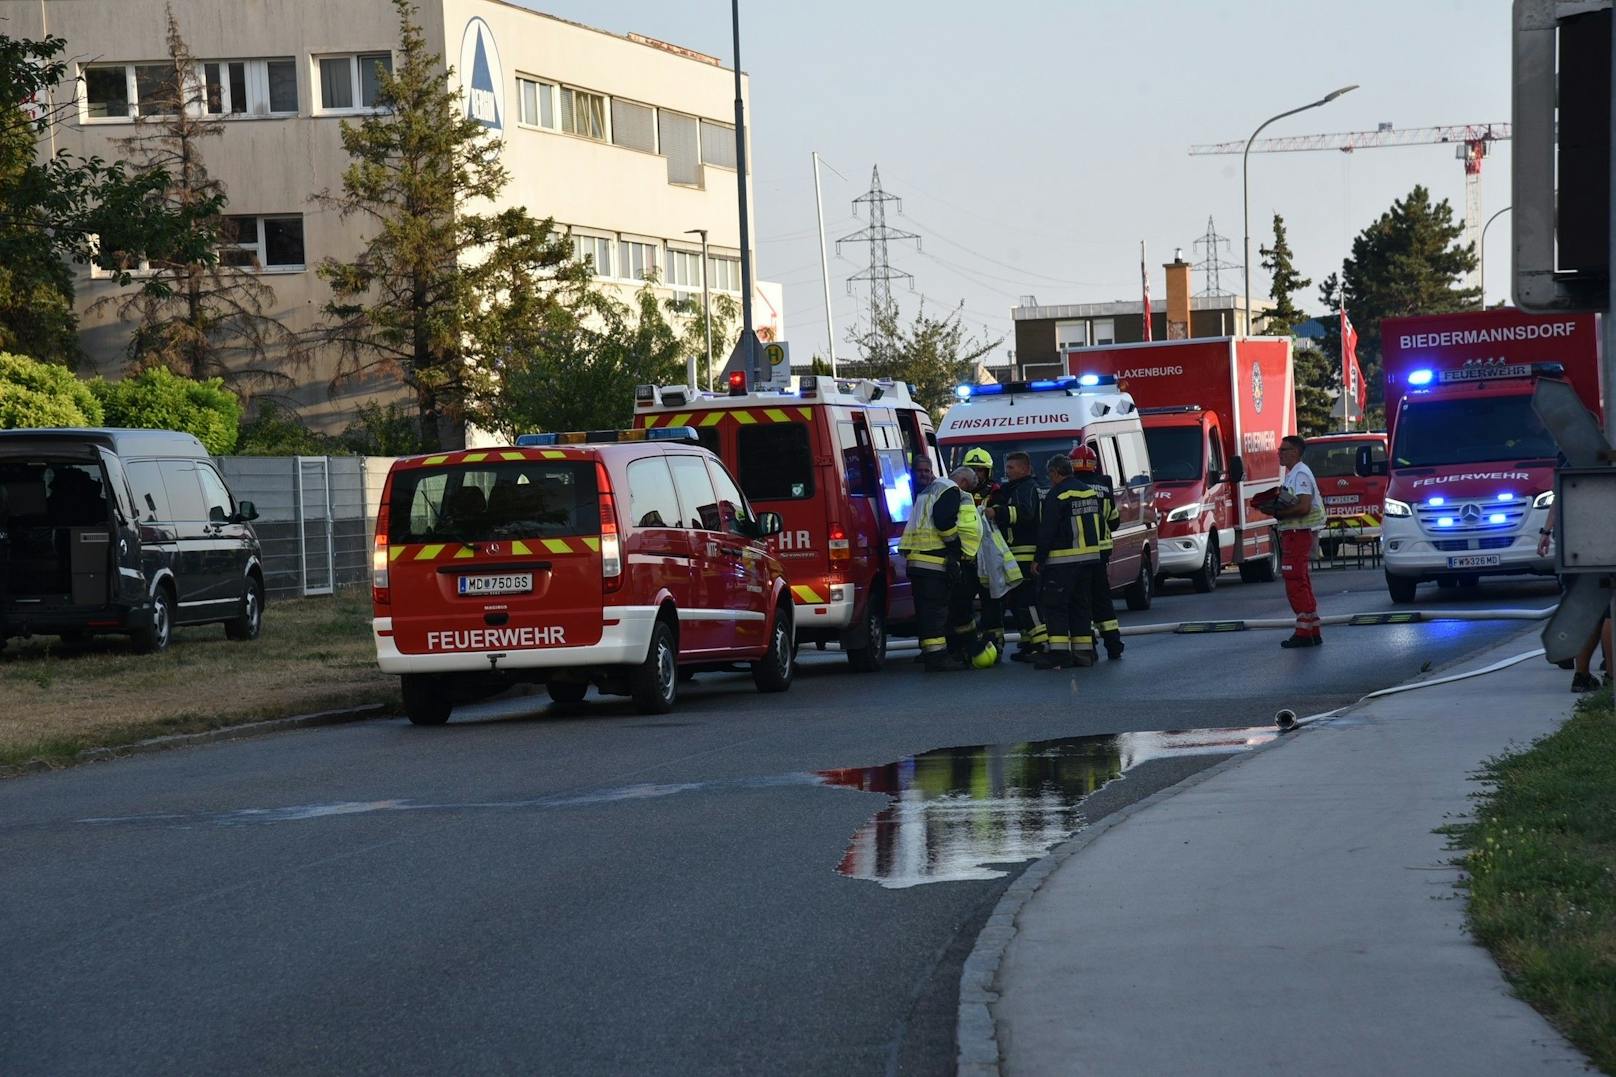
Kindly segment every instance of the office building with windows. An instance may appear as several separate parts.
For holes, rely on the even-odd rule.
[[[8,36],[65,38],[70,70],[50,102],[60,116],[41,152],[61,151],[116,160],[167,77],[165,8],[170,6],[198,67],[194,73],[207,113],[221,119],[221,135],[204,142],[205,165],[229,195],[230,243],[220,257],[257,273],[276,293],[271,310],[294,332],[314,328],[329,294],[315,269],[326,258],[350,259],[363,245],[365,222],[340,216],[314,199],[322,191],[337,191],[350,160],[340,142],[340,122],[366,116],[375,108],[379,69],[392,67],[398,42],[395,9],[387,0],[257,0],[247,4],[200,0],[0,0]],[[714,57],[638,35],[620,35],[566,21],[506,0],[419,0],[419,15],[429,46],[451,65],[468,114],[488,127],[512,179],[501,197],[570,231],[577,254],[591,262],[600,286],[630,297],[654,271],[663,295],[700,299],[703,271],[700,229],[708,230],[708,281],[714,295],[741,296],[732,71]],[[341,427],[364,401],[403,398],[398,380],[385,377],[331,385],[337,357],[315,351],[307,361],[286,368],[299,385],[292,396],[307,422],[330,430]],[[83,343],[95,372],[115,374],[123,368],[132,328],[95,301],[122,289],[105,274],[85,269],[77,283]],[[777,336],[784,326],[781,287],[754,281],[754,316],[761,337]]]

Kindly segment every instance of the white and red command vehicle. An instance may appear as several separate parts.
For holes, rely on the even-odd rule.
[[[401,675],[405,713],[416,725],[446,722],[453,704],[495,693],[516,681],[543,682],[556,702],[579,702],[593,683],[602,693],[629,695],[645,713],[664,713],[674,704],[681,672],[748,662],[761,692],[788,689],[794,671],[793,606],[781,566],[765,546],[781,522],[773,513],[754,513],[725,467],[686,430],[604,431],[523,436],[517,446],[440,453],[397,460],[387,476],[378,513],[372,568],[373,627],[380,668]]]
[[[1086,444],[1096,452],[1103,471],[1111,480],[1120,517],[1108,571],[1112,590],[1122,594],[1131,610],[1148,609],[1153,599],[1157,560],[1157,515],[1152,506],[1151,462],[1136,403],[1108,374],[957,387],[958,401],[947,411],[938,429],[938,444],[951,465],[958,465],[968,450],[979,447],[991,455],[994,475],[1002,477],[1007,453],[1023,451],[1031,457],[1032,475],[1041,487],[1048,487],[1046,464],[1051,456],[1069,454],[1075,445]]]
[[[909,471],[915,452],[931,453],[937,466],[931,418],[899,381],[802,376],[783,386],[748,388],[744,373],[731,374],[726,392],[711,393],[682,386],[638,386],[635,404],[635,426],[654,430],[693,427],[702,445],[726,462],[751,502],[782,517],[782,531],[769,542],[789,578],[798,642],[840,643],[855,670],[874,671],[883,666],[889,627],[913,622],[915,605],[903,561],[895,552],[914,500]]]
[[[1387,481],[1383,474],[1358,475],[1356,469],[1359,450],[1369,451],[1372,464],[1384,464],[1387,456],[1387,437],[1384,431],[1365,431],[1310,436],[1302,460],[1315,474],[1327,517],[1325,529],[1319,537],[1319,545],[1324,556],[1333,558],[1344,543],[1372,541],[1380,536],[1383,505]]]
[[[1530,405],[1538,378],[1567,380],[1592,412],[1600,415],[1597,320],[1593,314],[1535,314],[1506,309],[1384,320],[1381,327],[1390,446],[1382,532],[1386,581],[1394,603],[1413,602],[1419,582],[1433,580],[1445,587],[1473,583],[1481,576],[1555,573],[1554,558],[1537,556],[1538,537],[1552,503],[1557,446]],[[1360,451],[1359,472],[1381,471]]]
[[[1198,592],[1212,590],[1222,569],[1237,566],[1244,581],[1265,582],[1276,578],[1278,549],[1276,521],[1250,507],[1249,497],[1280,482],[1279,440],[1297,431],[1291,343],[1287,338],[1232,337],[1181,340],[1075,349],[1066,352],[1062,359],[1073,374],[1110,374],[1139,405],[1152,466],[1155,506],[1161,516],[1158,571],[1161,577],[1188,577]]]

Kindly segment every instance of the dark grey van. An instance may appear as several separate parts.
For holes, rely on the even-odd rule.
[[[168,645],[174,625],[223,623],[230,639],[251,640],[260,634],[265,594],[259,542],[249,522],[257,515],[251,502],[236,502],[199,439],[181,432],[125,429],[28,429],[0,431],[0,647],[8,637],[53,633],[71,641],[96,633],[126,633],[141,651],[160,651]]]

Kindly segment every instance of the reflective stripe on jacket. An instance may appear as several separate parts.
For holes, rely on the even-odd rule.
[[[1099,560],[1103,551],[1109,548],[1112,520],[1116,515],[1114,501],[1105,489],[1088,485],[1076,477],[1070,477],[1055,486],[1045,498],[1037,558],[1040,563],[1049,564],[1075,563]]]
[[[941,570],[945,567],[948,547],[962,545],[965,507],[970,505],[970,524],[973,540],[971,555],[975,554],[975,543],[978,538],[974,506],[951,480],[940,478],[924,489],[916,499],[908,522],[897,546],[911,569]]]

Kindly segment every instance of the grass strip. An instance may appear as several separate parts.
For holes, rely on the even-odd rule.
[[[125,636],[104,636],[71,645],[48,636],[13,642],[0,651],[0,768],[41,761],[51,765],[70,765],[83,749],[120,747],[162,735],[209,731],[263,720],[373,703],[397,706],[397,678],[378,671],[371,634],[368,590],[354,589],[331,596],[272,603],[266,608],[263,636],[252,642],[228,641],[219,625],[179,629],[169,650],[159,655],[133,654]]]
[[[1472,820],[1448,830],[1466,852],[1461,862],[1469,875],[1469,921],[1474,935],[1492,954],[1519,996],[1540,1011],[1605,1072],[1616,1075],[1616,716],[1609,687],[1581,701],[1570,721],[1523,752],[1489,759],[1480,776],[1489,785]]]

